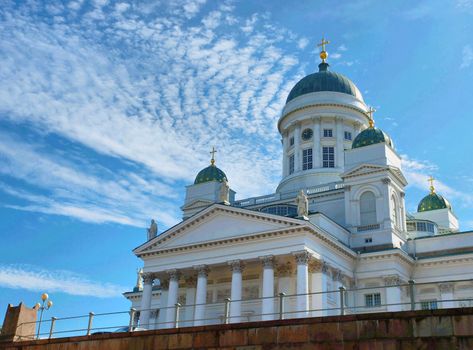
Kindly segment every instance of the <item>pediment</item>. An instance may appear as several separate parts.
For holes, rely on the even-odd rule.
[[[353,177],[366,175],[372,173],[389,170],[388,166],[377,165],[373,164],[361,164],[347,171],[340,175],[343,178]]]
[[[206,200],[199,199],[194,201],[193,201],[181,207],[182,210],[186,210],[195,209],[201,208],[205,206],[209,206],[213,204],[214,202]]]
[[[210,207],[205,209],[170,229],[134,250],[135,255],[139,255],[163,249],[170,249],[180,247],[191,246],[219,240],[223,240],[278,230],[303,224],[300,220],[282,217],[219,204],[215,204]]]
[[[399,168],[391,166],[386,166],[371,164],[361,164],[345,172],[340,175],[342,179],[350,178],[367,175],[379,172],[384,172],[386,171],[391,173],[397,180],[401,182],[404,186],[407,185],[407,181],[402,172]]]

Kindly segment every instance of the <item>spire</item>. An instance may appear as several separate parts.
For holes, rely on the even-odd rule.
[[[215,154],[217,151],[213,145],[212,150],[210,153],[212,154],[211,160],[210,162],[213,167],[215,163]]]
[[[330,43],[329,41],[325,40],[325,38],[322,38],[321,42],[316,46],[321,47],[321,51],[319,55],[322,61],[319,65],[319,72],[328,70],[329,65],[326,61],[328,54],[326,50],[326,45]]]
[[[430,194],[434,194],[435,192],[435,188],[433,184],[435,179],[431,176],[428,179],[429,184],[430,182]]]
[[[369,121],[369,128],[374,128],[374,120],[373,115],[376,110],[372,107],[370,106],[367,112],[367,114]]]

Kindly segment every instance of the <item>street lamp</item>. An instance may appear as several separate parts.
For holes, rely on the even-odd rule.
[[[40,309],[40,318],[38,326],[37,337],[37,339],[39,339],[41,323],[42,321],[43,312],[44,310],[48,310],[52,307],[53,303],[52,301],[48,299],[49,297],[47,293],[43,293],[41,297],[42,301],[42,303],[40,303],[38,302],[35,306],[38,312]]]

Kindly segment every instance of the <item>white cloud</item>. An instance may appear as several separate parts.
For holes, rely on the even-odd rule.
[[[299,49],[304,49],[309,44],[309,40],[306,38],[301,38],[300,40],[299,38],[298,45]]]
[[[0,286],[4,288],[21,289],[42,292],[46,291],[51,294],[56,293],[65,293],[70,295],[96,297],[100,298],[121,297],[122,291],[128,289],[125,287],[107,283],[93,281],[83,276],[68,271],[60,270],[48,270],[28,265],[0,265]]]
[[[468,68],[472,63],[473,61],[473,50],[471,46],[470,45],[466,45],[463,47],[462,54],[462,61],[460,67],[460,69]]]

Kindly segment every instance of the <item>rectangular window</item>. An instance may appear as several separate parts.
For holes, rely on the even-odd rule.
[[[294,137],[290,137],[289,142],[290,146],[294,146]]]
[[[303,161],[302,166],[303,170],[305,170],[312,169],[313,165],[313,163],[312,148],[307,149],[303,150]]]
[[[294,154],[293,154],[289,156],[289,174],[293,174],[294,172]]]
[[[372,243],[372,238],[365,238],[365,243]]]
[[[326,137],[333,137],[333,133],[332,129],[323,129],[323,136]]]
[[[428,223],[426,224],[427,228],[427,231],[432,233],[436,232],[434,230],[434,225],[432,223]]]
[[[436,309],[438,308],[437,301],[438,300],[423,300],[425,301],[421,301],[421,309],[424,310],[431,310]]]
[[[344,135],[345,140],[351,141],[352,139],[352,133],[347,131],[346,132],[345,130]]]
[[[365,294],[365,306],[368,307],[377,307],[381,306],[381,297],[380,293],[374,293],[370,294]]]
[[[421,231],[423,232],[427,231],[426,224],[425,222],[418,222],[417,225],[417,231]]]
[[[407,226],[407,231],[416,231],[416,224],[411,222],[409,222],[405,225]]]
[[[334,151],[334,147],[323,147],[323,167],[326,168],[334,168],[335,166]]]

